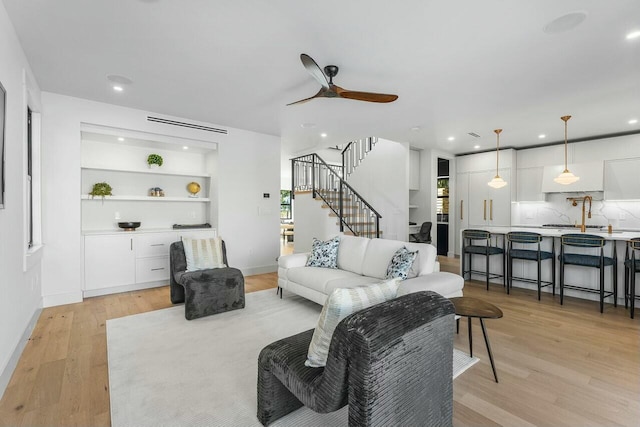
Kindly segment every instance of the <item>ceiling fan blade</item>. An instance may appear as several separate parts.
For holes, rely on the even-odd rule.
[[[382,103],[387,103],[392,102],[398,99],[398,95],[389,94],[385,94],[365,92],[344,90],[337,91],[339,97],[355,100]]]
[[[323,71],[313,59],[308,55],[303,53],[299,56],[304,66],[307,70],[318,82],[324,88],[328,90],[330,88],[329,83]]]
[[[325,88],[321,88],[314,96],[297,101],[286,105],[289,106],[291,105],[303,103],[311,100],[315,98],[324,97],[331,97],[331,95],[329,91],[324,89]],[[332,95],[335,96],[335,95],[336,94]]]

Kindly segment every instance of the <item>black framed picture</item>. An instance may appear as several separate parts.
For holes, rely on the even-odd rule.
[[[6,92],[0,81],[0,209],[3,209],[5,205],[5,133],[6,111]]]

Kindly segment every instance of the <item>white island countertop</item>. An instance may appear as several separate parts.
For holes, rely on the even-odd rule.
[[[473,229],[479,229],[498,234],[505,234],[518,231],[539,233],[544,236],[553,237],[560,237],[565,234],[589,234],[603,237],[608,240],[627,241],[633,238],[640,237],[640,231],[619,231],[613,230],[613,233],[608,233],[607,230],[595,229],[587,229],[586,233],[581,233],[579,228],[565,228],[543,227],[478,227]]]

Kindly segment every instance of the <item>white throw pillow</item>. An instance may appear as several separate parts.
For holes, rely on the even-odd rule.
[[[396,297],[400,279],[395,278],[387,281],[367,286],[352,288],[338,288],[331,293],[324,305],[322,310],[309,347],[307,359],[305,365],[309,367],[324,367],[326,364],[329,348],[334,330],[342,319],[353,313],[368,307],[387,301]]]
[[[195,271],[199,270],[226,267],[223,261],[222,239],[218,237],[213,238],[201,239],[182,238],[184,249],[187,265],[187,271]]]

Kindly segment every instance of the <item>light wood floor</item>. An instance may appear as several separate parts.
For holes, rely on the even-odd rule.
[[[631,320],[624,308],[608,306],[601,316],[596,302],[568,298],[561,307],[557,298],[544,294],[541,302],[537,300],[534,292],[516,289],[508,297],[499,284],[486,291],[481,283],[466,282],[464,295],[478,297],[498,305],[504,313],[504,318],[486,321],[500,382],[494,382],[479,325],[474,323],[474,354],[482,360],[454,381],[454,425],[459,426],[567,426],[607,425],[640,426],[640,315]],[[107,319],[170,307],[168,286],[149,290],[90,298],[81,303],[44,309],[0,404],[0,426],[110,426],[105,324]],[[246,291],[251,292],[276,287],[276,273],[246,277]],[[460,334],[455,337],[455,347],[468,351],[466,322],[461,322]],[[457,271],[458,260],[441,259],[443,270]]]

